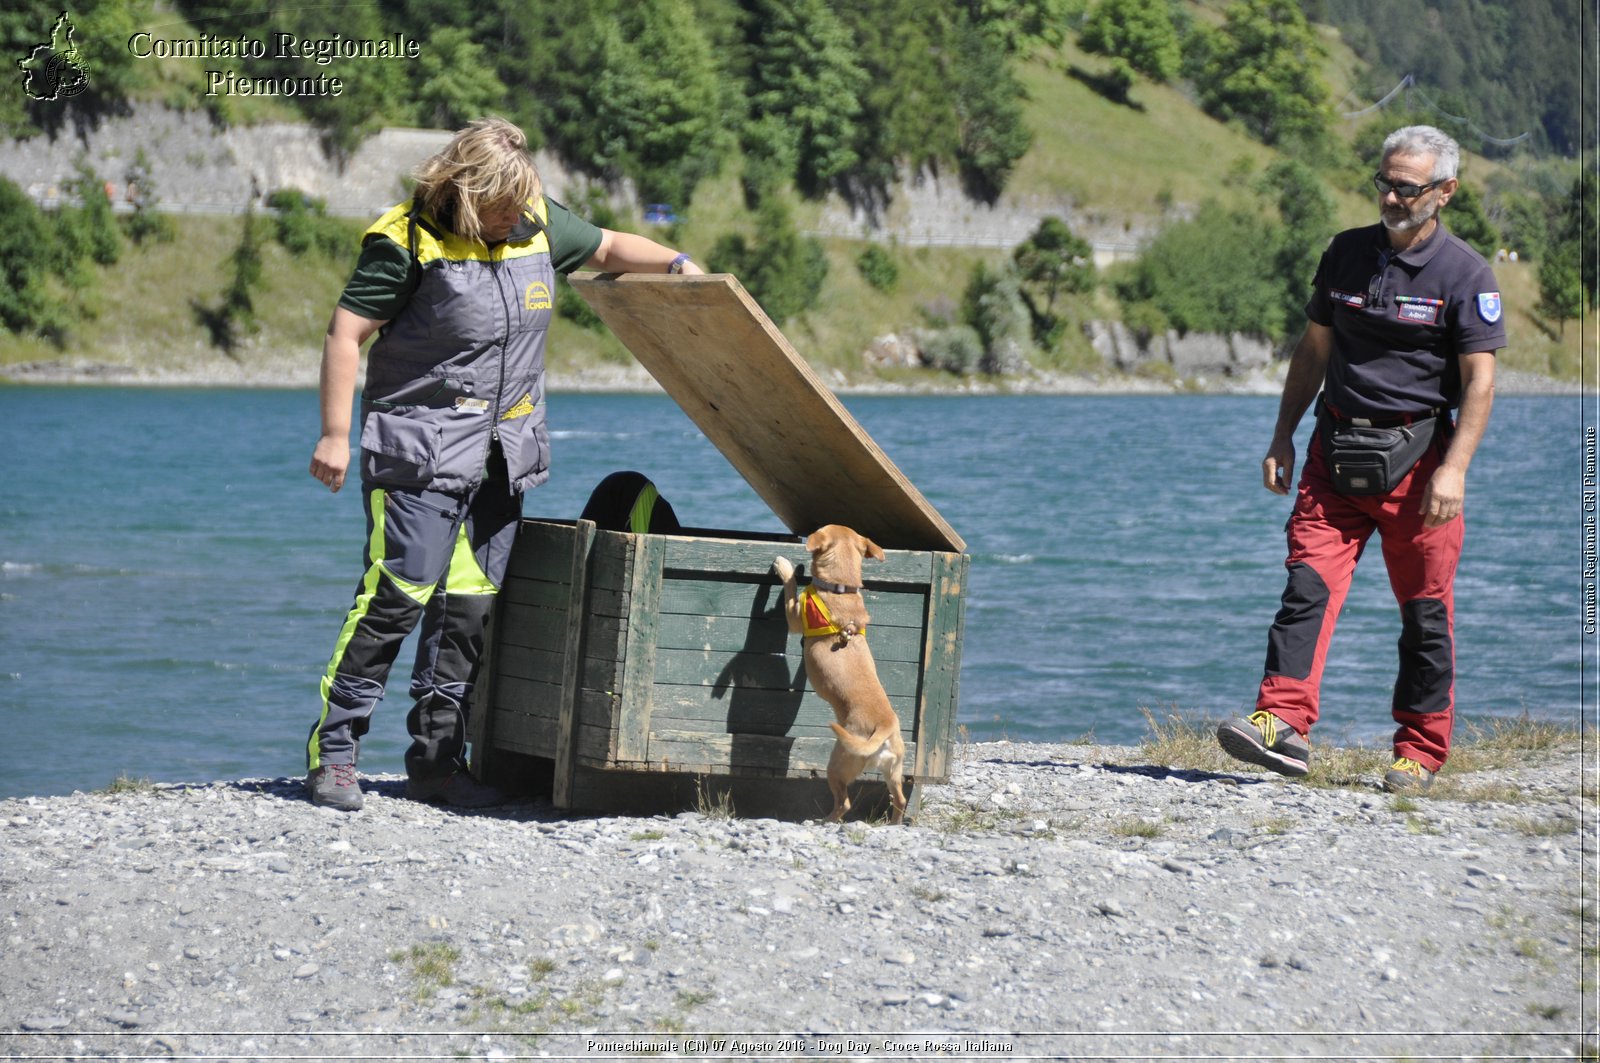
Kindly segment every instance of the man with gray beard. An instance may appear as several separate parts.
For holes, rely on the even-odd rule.
[[[1493,400],[1495,351],[1506,344],[1499,287],[1481,255],[1445,230],[1438,215],[1458,189],[1459,147],[1433,126],[1410,126],[1387,137],[1375,182],[1381,222],[1336,235],[1321,259],[1307,307],[1308,326],[1291,359],[1274,435],[1262,465],[1264,485],[1275,494],[1289,495],[1295,464],[1294,431],[1315,399],[1317,422],[1288,526],[1287,586],[1269,635],[1265,669],[1253,714],[1223,723],[1216,734],[1229,755],[1291,777],[1307,774],[1310,757],[1308,733],[1318,717],[1320,685],[1329,644],[1357,562],[1372,533],[1379,532],[1391,587],[1400,606],[1399,672],[1391,702],[1395,759],[1383,782],[1390,792],[1425,791],[1448,756],[1454,714],[1453,581],[1462,546],[1466,471],[1487,425]]]

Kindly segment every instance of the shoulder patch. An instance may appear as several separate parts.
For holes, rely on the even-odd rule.
[[[1502,307],[1501,296],[1499,292],[1477,293],[1477,306],[1479,315],[1486,323],[1493,324],[1500,320],[1502,313]]]

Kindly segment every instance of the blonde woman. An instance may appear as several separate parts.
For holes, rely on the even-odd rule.
[[[414,198],[387,211],[366,231],[358,264],[334,311],[324,340],[320,390],[322,430],[310,463],[310,474],[334,492],[342,488],[350,461],[350,419],[361,346],[375,333],[362,394],[359,466],[367,523],[364,572],[321,683],[321,710],[307,743],[308,790],[313,803],[350,811],[363,805],[356,768],[359,746],[403,639],[421,623],[407,726],[414,741],[405,756],[410,797],[462,807],[502,804],[505,795],[475,780],[465,769],[466,721],[493,598],[501,583],[520,516],[522,493],[548,478],[549,438],[545,423],[545,339],[553,312],[555,274],[585,268],[608,272],[701,273],[688,256],[643,237],[595,227],[545,195],[523,132],[500,118],[473,121],[417,170]]]

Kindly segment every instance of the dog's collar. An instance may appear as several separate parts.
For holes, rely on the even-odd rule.
[[[861,592],[862,587],[833,583],[813,577],[810,581],[811,585],[821,590],[837,594],[855,594]]]

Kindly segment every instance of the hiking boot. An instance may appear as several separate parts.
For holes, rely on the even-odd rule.
[[[363,795],[360,788],[356,768],[354,764],[324,764],[310,772],[307,777],[306,784],[312,804],[347,811],[360,810],[363,806]]]
[[[409,777],[407,784],[407,796],[414,800],[470,809],[494,807],[506,804],[511,800],[509,795],[497,788],[478,781],[467,770],[458,770],[447,775],[431,778]]]
[[[1310,754],[1308,741],[1270,712],[1259,710],[1249,716],[1225,722],[1218,727],[1217,738],[1222,749],[1234,758],[1263,767],[1286,776],[1303,776],[1308,773]]]
[[[1385,791],[1398,794],[1427,792],[1436,773],[1427,769],[1417,761],[1404,757],[1398,757],[1389,771],[1385,775],[1382,786]]]

